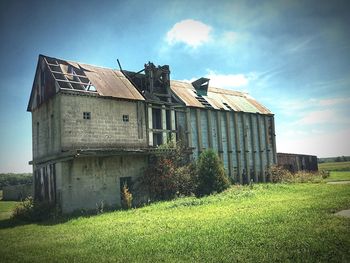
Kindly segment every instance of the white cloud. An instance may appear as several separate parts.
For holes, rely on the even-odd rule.
[[[249,81],[255,78],[255,76],[253,73],[247,74],[221,74],[209,69],[208,68],[207,73],[204,77],[209,78],[209,86],[219,88],[226,88],[228,89],[240,87],[245,87],[248,85]],[[199,78],[193,78],[189,80],[186,79],[181,81],[189,82],[190,83],[194,81]]]
[[[316,156],[321,157],[325,157],[345,155],[349,155],[350,143],[349,137],[350,129],[345,129],[343,130],[320,133],[309,133],[291,137],[284,135],[282,131],[280,131],[281,135],[276,138],[277,142],[277,151],[280,152],[301,153],[318,155]]]
[[[329,99],[324,99],[319,101],[319,104],[322,106],[331,106],[341,104],[349,104],[350,102],[350,98],[333,98]]]
[[[188,20],[183,20],[177,23],[167,32],[166,36],[166,40],[170,45],[181,42],[191,47],[195,48],[201,45],[210,40],[210,33],[212,29],[210,26],[198,21],[190,19],[186,19]]]
[[[317,124],[331,122],[335,117],[336,119],[336,112],[332,110],[321,110],[317,111],[313,111],[306,114],[303,118],[298,121],[301,124]]]
[[[210,80],[210,86],[221,88],[228,88],[246,86],[249,82],[250,79],[253,78],[253,75],[243,74],[220,74],[212,70],[207,70],[208,72],[205,77],[209,78]]]
[[[304,115],[304,117],[300,119],[297,123],[298,124],[304,124],[308,125],[315,124],[335,124],[333,123],[342,124],[349,124],[350,122],[350,121],[343,113],[336,110],[331,109],[328,109],[324,110],[320,110],[312,111]]]

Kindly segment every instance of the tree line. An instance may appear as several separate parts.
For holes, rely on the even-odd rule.
[[[1,190],[6,186],[16,185],[25,184],[30,184],[33,182],[32,175],[31,173],[0,173],[0,190]]]

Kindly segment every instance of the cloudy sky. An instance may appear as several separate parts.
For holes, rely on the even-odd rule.
[[[36,1],[0,0],[0,124],[0,172],[18,172],[31,171],[28,161],[32,159],[31,148],[31,116],[26,110],[39,54],[113,68],[117,68],[117,57],[121,61],[123,68],[136,71],[142,68],[144,63],[150,61],[160,65],[169,64],[172,79],[189,80],[205,76],[211,79],[211,85],[229,89],[246,91],[275,113],[277,144],[277,151],[285,152],[314,154],[320,157],[350,155],[350,3],[346,1],[305,0],[277,1],[131,1]]]

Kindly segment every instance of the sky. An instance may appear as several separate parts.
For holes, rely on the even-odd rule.
[[[36,1],[0,0],[0,144],[0,172],[31,172],[32,147],[31,114],[26,111],[39,54],[106,67],[117,68],[117,58],[124,69],[137,71],[143,68],[144,63],[151,61],[157,65],[169,64],[172,79],[189,81],[201,77],[208,77],[212,86],[247,92],[275,114],[277,151],[282,152],[311,154],[323,157],[350,155],[350,2],[337,0],[245,1],[151,1],[105,1]]]

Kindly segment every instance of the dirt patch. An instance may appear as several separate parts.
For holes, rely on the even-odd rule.
[[[350,181],[335,181],[333,182],[329,182],[326,184],[350,184]]]
[[[343,210],[336,213],[334,214],[338,216],[346,217],[350,218],[350,209],[346,210]]]

